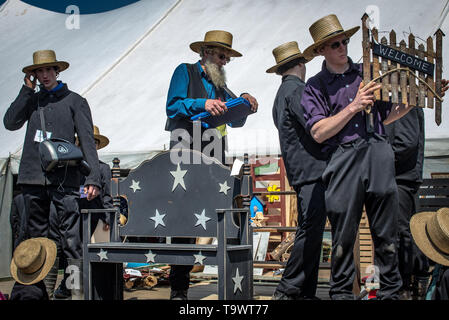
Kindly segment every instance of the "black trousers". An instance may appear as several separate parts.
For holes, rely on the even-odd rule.
[[[398,257],[399,267],[404,289],[410,289],[412,275],[421,276],[429,276],[429,263],[428,259],[418,248],[414,242],[410,229],[410,219],[416,212],[416,206],[415,199],[417,191],[417,188],[416,184],[411,184],[404,181],[397,181],[399,204],[398,227]]]
[[[28,219],[28,233],[31,238],[38,237],[54,237],[49,233],[50,217],[50,207],[51,203],[54,205],[56,213],[60,221],[61,251],[66,258],[80,259],[82,255],[82,249],[80,229],[80,221],[79,206],[78,202],[79,198],[79,188],[65,187],[63,191],[54,186],[23,185],[22,188]]]
[[[351,143],[341,144],[332,155],[327,167],[323,174],[323,180],[327,188],[325,194],[326,207],[331,225],[332,231],[332,245],[330,291],[331,299],[354,299],[352,291],[355,274],[355,268],[353,256],[353,250],[364,204],[369,222],[375,250],[375,260],[379,271],[380,289],[377,294],[379,299],[397,299],[402,283],[398,268],[397,243],[397,227],[398,197],[395,179],[394,156],[391,146],[387,143],[385,138],[379,135],[375,135],[364,139],[359,138]]]
[[[316,293],[323,233],[326,220],[326,211],[324,198],[325,190],[324,184],[320,181],[315,183],[309,184],[294,188],[297,194],[298,214],[298,228],[296,232],[294,244],[283,275],[278,285],[277,290],[290,296],[305,297],[314,297]]]

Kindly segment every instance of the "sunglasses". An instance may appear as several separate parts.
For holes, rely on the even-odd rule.
[[[346,46],[350,41],[350,39],[349,38],[345,38],[347,39],[343,39],[340,43],[340,41],[333,42],[330,46],[333,50],[337,49],[341,46],[340,45]]]

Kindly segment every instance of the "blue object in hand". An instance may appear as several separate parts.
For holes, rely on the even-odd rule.
[[[226,106],[228,109],[228,111],[222,115],[213,116],[208,112],[203,112],[191,117],[192,121],[200,120],[203,127],[206,128],[214,128],[227,123],[238,120],[247,116],[253,113],[249,101],[245,99],[240,97],[241,98],[232,99],[226,102]]]

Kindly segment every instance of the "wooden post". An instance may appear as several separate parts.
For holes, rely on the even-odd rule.
[[[427,61],[430,63],[434,64],[434,56],[433,45],[433,41],[432,37],[429,36],[427,39]],[[428,89],[427,90],[427,107],[433,109],[434,107],[434,96],[432,91]],[[427,75],[426,80],[427,84],[432,88],[435,89],[435,85],[433,77]]]
[[[418,101],[417,106],[424,108],[426,106],[425,101],[426,88],[423,82],[419,82],[418,97]],[[424,60],[424,54],[425,56],[424,49],[425,51],[424,46],[425,45],[421,44],[418,47],[418,57],[423,60]],[[425,81],[425,74],[421,72],[419,72],[419,78],[423,81]]]
[[[373,79],[379,76],[380,76],[380,71],[379,58],[377,55],[373,55]],[[375,28],[373,28],[372,33],[373,37],[376,42],[378,42],[378,30]],[[381,89],[374,91],[375,98],[376,100],[380,100],[381,97],[380,92],[381,94]]]
[[[391,94],[392,92],[391,100],[393,104],[397,104],[399,103],[398,92],[398,72],[393,72],[391,75]],[[390,46],[394,48],[396,48],[396,34],[394,30],[393,29],[390,33]],[[394,69],[398,67],[398,63],[391,62],[391,68]]]
[[[389,89],[388,91],[389,83],[389,76],[388,78],[387,76],[382,78],[382,101],[384,101],[388,102],[389,100]],[[381,68],[383,74],[388,71],[388,60],[382,57]],[[387,45],[387,39],[384,37],[382,37],[381,42],[382,45]]]
[[[406,104],[408,103],[407,98],[408,94],[407,89],[407,75],[406,71],[401,71],[400,74],[400,83],[401,99],[401,103],[405,105]],[[406,43],[403,39],[400,43],[400,49],[402,52],[406,52]]]
[[[441,92],[442,86],[441,87],[442,71],[442,38],[445,34],[440,30],[442,29],[438,29],[435,34],[436,36],[436,60],[435,81],[436,93],[440,96],[441,96]],[[437,100],[435,104],[435,121],[437,125],[441,125],[441,105],[442,107],[441,101]]]
[[[416,78],[411,74],[415,72],[411,69],[409,76],[409,105],[412,106],[416,106]],[[415,38],[412,32],[409,36],[409,53],[411,54],[415,54]]]

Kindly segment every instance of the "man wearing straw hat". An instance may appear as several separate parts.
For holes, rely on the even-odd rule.
[[[316,294],[319,264],[323,232],[326,218],[326,212],[324,204],[324,186],[321,180],[322,173],[326,166],[326,159],[321,152],[321,145],[315,142],[306,130],[302,106],[300,102],[305,85],[306,63],[310,61],[312,57],[307,57],[299,50],[297,41],[292,41],[283,44],[272,50],[277,64],[266,71],[282,76],[282,83],[278,90],[273,107],[273,117],[274,123],[278,130],[281,150],[289,182],[297,193],[298,215],[298,226],[292,251],[283,275],[273,295],[273,300],[314,299]]]
[[[69,90],[66,84],[57,80],[59,73],[69,68],[69,63],[57,60],[54,50],[41,50],[33,53],[33,64],[22,69],[25,74],[24,83],[17,97],[7,111],[4,117],[4,124],[7,130],[18,130],[27,122],[27,127],[19,170],[19,174],[17,183],[21,186],[25,201],[28,219],[28,229],[30,237],[47,237],[49,228],[50,203],[54,204],[62,222],[62,249],[66,257],[77,259],[81,259],[82,249],[79,228],[79,185],[80,177],[79,168],[65,165],[57,168],[50,172],[46,172],[42,167],[39,152],[39,143],[43,141],[43,124],[45,119],[46,137],[63,139],[75,143],[75,133],[79,137],[84,158],[92,169],[86,180],[87,199],[92,200],[98,195],[100,185],[98,160],[93,133],[93,127],[91,113],[88,103],[84,98]],[[36,79],[40,82],[39,91],[35,93]],[[45,114],[42,119],[40,113]]]
[[[410,227],[411,233],[415,242],[418,247],[428,258],[436,263],[433,274],[429,292],[427,299],[432,300],[449,300],[449,208],[442,208],[435,212],[421,212],[414,215],[410,221]]]
[[[208,145],[209,139],[202,141],[205,130],[202,126],[199,135],[195,134],[194,126],[190,118],[195,115],[207,111],[213,116],[224,114],[227,110],[225,102],[236,97],[227,87],[224,66],[234,58],[243,56],[239,52],[232,48],[233,37],[231,33],[220,30],[212,30],[205,33],[204,40],[191,43],[190,47],[194,52],[199,53],[201,60],[193,64],[182,63],[175,70],[172,76],[168,93],[166,106],[167,120],[165,130],[171,131],[170,147],[193,149],[197,145],[201,146],[201,152]],[[212,135],[213,143],[219,146],[214,148],[209,156],[214,157],[225,164],[226,136],[226,124],[213,129],[207,130],[207,134]],[[240,95],[249,101],[253,112],[257,112],[258,101],[247,92]],[[242,127],[246,121],[246,117],[227,124],[232,127]],[[186,132],[190,138],[190,142],[184,140],[178,141]],[[200,143],[195,143],[194,139],[201,139]]]
[[[165,129],[171,133],[170,142],[170,149],[195,149],[199,145],[201,152],[206,152],[206,147],[212,144],[213,148],[209,147],[210,153],[205,155],[215,158],[224,164],[225,160],[226,140],[226,125],[206,130],[200,126],[194,125],[190,119],[194,115],[207,111],[213,116],[223,115],[227,110],[225,102],[236,97],[227,87],[224,67],[232,58],[243,56],[232,47],[233,36],[230,32],[219,30],[212,30],[205,33],[204,40],[190,43],[190,49],[199,54],[201,59],[194,64],[182,63],[175,70],[172,76],[168,93],[166,107],[167,119]],[[170,273],[171,299],[187,299],[187,293],[190,279],[189,274],[192,266],[172,265]],[[253,112],[257,111],[258,105],[257,100],[247,92],[240,95],[249,101]],[[246,121],[246,117],[227,124],[232,127],[242,127]],[[189,241],[191,242],[195,239],[175,239],[171,242]]]
[[[393,107],[391,103],[375,101],[373,92],[382,86],[371,83],[364,86],[362,82],[362,67],[358,64],[354,64],[347,54],[347,47],[350,38],[360,27],[344,30],[336,16],[332,14],[317,20],[309,29],[315,43],[304,51],[313,56],[322,55],[325,59],[320,72],[308,80],[302,98],[307,129],[315,140],[323,146],[322,151],[331,154],[328,164],[323,174],[323,180],[326,186],[325,198],[328,215],[332,229],[331,287],[329,292],[332,299],[355,299],[352,291],[355,274],[353,249],[362,212],[364,205],[369,221],[375,249],[375,259],[380,275],[380,289],[377,293],[378,299],[398,299],[398,293],[402,283],[398,268],[398,259],[396,247],[398,200],[397,188],[394,177],[394,154],[386,138],[383,123],[391,123],[409,111],[408,106],[400,105]],[[373,115],[372,120],[366,115],[368,107]]]

